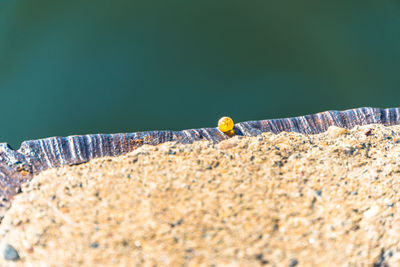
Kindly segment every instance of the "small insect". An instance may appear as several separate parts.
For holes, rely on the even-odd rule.
[[[235,133],[234,129],[234,124],[233,120],[229,117],[222,117],[218,122],[218,129],[222,132],[229,136],[233,136]]]

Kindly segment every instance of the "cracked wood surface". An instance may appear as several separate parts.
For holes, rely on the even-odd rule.
[[[7,206],[14,195],[18,193],[22,184],[32,179],[33,176],[47,169],[59,167],[63,165],[71,165],[85,163],[92,159],[101,157],[122,155],[132,151],[144,144],[155,145],[170,141],[188,144],[202,140],[217,142],[230,138],[215,128],[202,128],[177,131],[150,131],[133,133],[80,135],[65,137],[54,137],[23,142],[19,150],[14,150],[6,143],[0,143],[0,191],[2,206]],[[254,136],[266,132],[279,133],[284,131],[291,132],[297,132],[305,134],[316,134],[326,131],[330,125],[350,129],[357,125],[377,124],[388,125],[400,125],[400,108],[383,109],[379,108],[358,108],[341,111],[329,111],[303,116],[289,118],[242,122],[234,125],[235,135]]]

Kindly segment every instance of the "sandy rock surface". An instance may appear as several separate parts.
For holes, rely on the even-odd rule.
[[[257,137],[235,137],[217,144],[202,141],[191,145],[168,143],[154,147],[146,145],[123,157],[98,159],[85,164],[46,171],[34,178],[15,199],[0,225],[1,247],[0,266],[91,266],[321,266],[400,266],[400,126],[386,127],[376,125],[359,127],[349,131],[333,126],[324,134],[309,136],[293,133],[272,134],[266,133]]]

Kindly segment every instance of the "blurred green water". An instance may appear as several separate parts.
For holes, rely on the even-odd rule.
[[[332,109],[342,109],[365,106],[399,107],[400,91],[400,1],[237,1],[169,1],[121,1],[96,1],[0,0],[0,141],[9,143],[16,148],[22,140],[58,135],[64,136],[72,134],[126,132],[159,129],[178,129],[213,126],[221,115],[229,115],[236,121],[241,121],[301,115]]]

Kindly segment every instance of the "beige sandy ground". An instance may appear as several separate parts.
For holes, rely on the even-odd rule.
[[[10,244],[19,252],[20,260],[7,262],[1,254],[0,266],[256,266],[400,266],[400,127],[362,126],[349,132],[339,128],[331,128],[327,133],[311,136],[289,133],[274,135],[266,133],[258,137],[236,137],[218,144],[199,142],[192,145],[169,143],[155,147],[145,146],[125,156],[95,160],[87,164],[46,171],[34,179],[15,200],[6,214],[0,227],[1,244]]]

